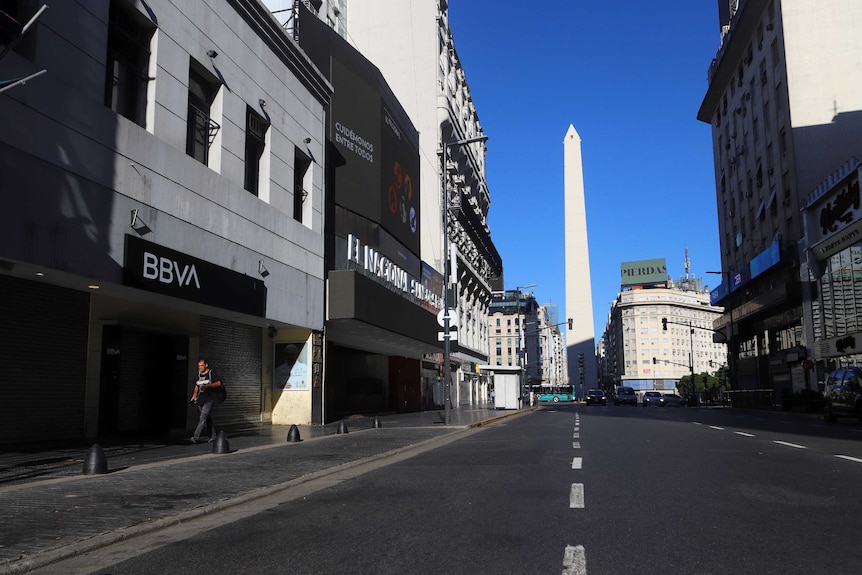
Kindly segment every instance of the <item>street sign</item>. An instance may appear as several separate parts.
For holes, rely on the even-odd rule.
[[[458,315],[457,310],[451,309],[447,311],[449,311],[449,328],[457,328],[459,324]],[[438,323],[441,327],[445,327],[446,309],[441,309],[437,315],[437,319]]]
[[[449,341],[453,341],[458,339],[458,334],[457,330],[452,329],[454,330],[450,330],[449,335]],[[445,341],[445,332],[440,331],[442,332],[438,332],[438,341]]]

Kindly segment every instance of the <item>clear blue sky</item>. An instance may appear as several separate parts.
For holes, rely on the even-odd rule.
[[[721,269],[710,126],[695,119],[707,87],[707,69],[720,43],[716,0],[663,0],[617,2],[558,0],[536,4],[503,0],[449,0],[450,25],[484,132],[489,135],[486,174],[491,200],[489,225],[494,242],[503,259],[506,289],[535,283],[537,300],[559,303],[561,322],[565,317],[563,138],[572,123],[582,140],[595,336],[600,339],[611,303],[620,290],[620,262],[666,257],[669,275],[675,280],[685,275],[684,258],[688,247],[692,273],[714,288],[721,278],[704,272]]]

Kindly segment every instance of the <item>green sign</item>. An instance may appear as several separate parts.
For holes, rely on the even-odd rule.
[[[661,259],[643,260],[621,263],[621,286],[644,285],[652,285],[667,282],[667,272],[666,259],[662,258]]]

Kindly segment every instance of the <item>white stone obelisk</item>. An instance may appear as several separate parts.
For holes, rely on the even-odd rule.
[[[599,387],[594,329],[584,184],[580,136],[571,124],[564,138],[565,247],[566,317],[573,320],[572,330],[566,330],[567,366],[569,381],[576,395],[582,398],[589,388]]]

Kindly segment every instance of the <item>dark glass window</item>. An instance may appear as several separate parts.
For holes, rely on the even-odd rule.
[[[148,71],[150,54],[149,45],[156,26],[124,0],[115,0],[110,3],[105,85],[105,105],[117,113],[142,126],[145,122],[147,85],[149,80]]]
[[[211,119],[211,106],[217,93],[217,83],[200,65],[193,61],[189,73],[188,115],[187,122],[187,145],[186,154],[204,164],[208,164],[208,150],[220,126]]]
[[[255,112],[251,107],[247,107],[246,132],[245,157],[245,169],[244,188],[255,196],[259,195],[260,169],[260,159],[263,154],[265,146],[265,137],[269,124],[263,117]]]
[[[308,190],[305,189],[305,185],[306,175],[311,166],[311,162],[310,158],[297,148],[295,154],[294,177],[294,212],[293,216],[296,221],[303,222],[303,209],[304,203],[308,195]]]

